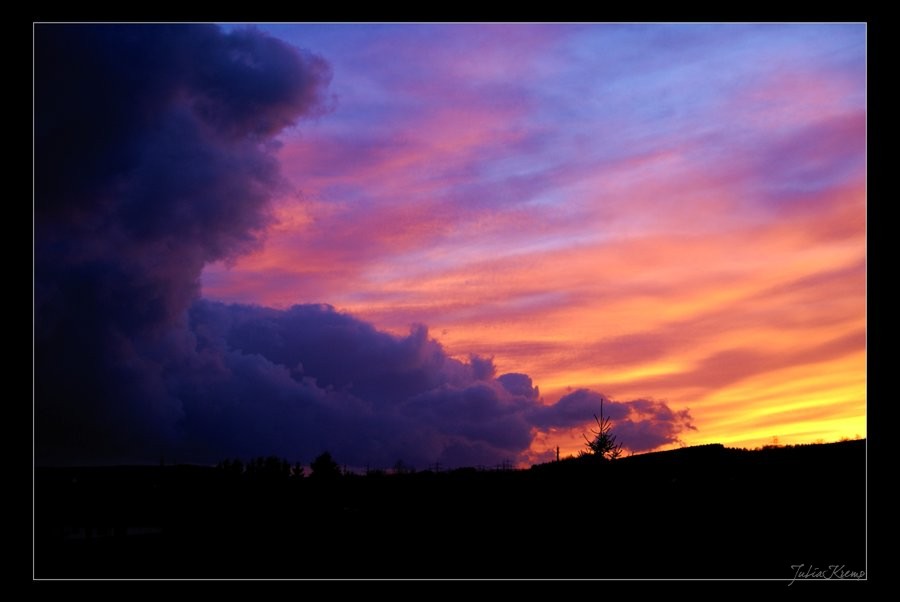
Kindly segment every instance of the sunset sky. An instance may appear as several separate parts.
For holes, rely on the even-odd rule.
[[[42,176],[63,171],[41,127],[45,115],[97,105],[87,91],[63,110],[41,96],[44,66],[70,60],[40,45],[57,37],[52,25],[39,31],[36,63],[37,367],[58,365],[54,341],[69,340],[77,319],[42,320],[63,311],[61,273],[49,259],[63,256],[93,278],[115,248],[117,281],[163,290],[159,320],[145,312],[118,318],[98,355],[136,360],[99,362],[95,371],[149,374],[137,425],[160,420],[159,434],[187,457],[265,451],[257,444],[220,445],[220,418],[235,432],[251,413],[211,411],[210,382],[242,403],[241,386],[221,384],[248,369],[290,409],[296,397],[317,404],[332,394],[372,419],[351,432],[415,433],[418,419],[439,433],[406,449],[413,460],[481,463],[508,456],[520,464],[548,457],[548,450],[577,453],[592,418],[588,396],[631,405],[612,417],[633,419],[619,434],[625,443],[667,416],[680,415],[657,448],[717,442],[746,447],[866,436],[866,28],[864,24],[430,24],[283,24],[222,27],[203,45],[164,43],[192,58],[221,42],[230,63],[218,76],[201,67],[134,85],[179,91],[155,95],[123,91],[143,112],[111,117],[140,125],[68,149],[119,157],[112,149],[171,148],[154,121],[196,120],[199,152],[171,159],[171,153],[134,151],[133,163],[97,160],[96,178],[67,197],[65,171],[52,189],[42,190]],[[316,310],[347,323],[391,349],[419,340],[441,358],[440,378],[418,388],[375,387],[385,378],[322,376],[339,370],[346,352],[336,353],[333,366],[309,349],[285,359],[250,335],[278,327],[278,350],[308,339]],[[302,50],[298,89],[246,129],[261,148],[244,158],[246,136],[222,138],[230,119],[242,129],[266,97],[212,102],[231,79],[284,68],[283,45],[266,46],[273,37]],[[38,426],[59,439],[63,421],[82,412],[67,401],[41,402],[63,395],[37,388]],[[515,437],[481,433],[477,420],[447,431],[439,407],[477,415],[492,404],[491,430],[515,418]],[[319,432],[315,444],[355,458],[382,452],[388,463],[403,451],[383,441],[365,449]],[[82,299],[105,326],[111,289],[104,274]],[[277,421],[313,429],[318,410],[279,409]],[[37,446],[51,462],[81,449],[79,441]],[[202,186],[224,199],[195,212],[185,200]],[[120,440],[85,456],[143,457]],[[138,78],[143,67],[167,73],[163,58],[120,67]],[[109,38],[92,51],[107,58],[122,40]],[[221,350],[206,356],[207,319]],[[281,95],[260,76],[253,93]],[[265,187],[229,183],[237,171]],[[244,191],[254,199],[252,213],[235,200]],[[259,177],[274,157],[281,175]],[[83,411],[118,417],[109,405]],[[91,207],[81,212],[59,209],[69,202]],[[448,364],[468,376],[447,377]],[[85,123],[104,123],[98,109]],[[205,228],[228,233],[212,240]],[[248,311],[256,322],[240,330]]]
[[[285,137],[279,157],[295,191],[278,201],[278,220],[263,249],[228,266],[213,264],[203,272],[204,296],[283,307],[302,302],[326,302],[398,334],[420,321],[453,356],[492,355],[499,370],[531,374],[549,403],[573,387],[591,387],[615,398],[654,397],[691,410],[697,428],[685,441],[756,445],[778,437],[782,443],[865,435],[866,37],[862,25],[282,25],[263,28],[294,44],[320,52],[334,67],[335,110]]]

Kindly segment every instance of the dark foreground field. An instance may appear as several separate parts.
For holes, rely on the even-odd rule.
[[[40,578],[660,578],[793,578],[796,565],[815,566],[834,576],[831,566],[857,572],[866,570],[866,479],[865,440],[840,443],[747,451],[708,446],[630,457],[603,465],[574,459],[521,471],[459,471],[341,478],[329,480],[236,476],[211,468],[188,466],[84,468],[37,468],[35,478],[35,577]]]

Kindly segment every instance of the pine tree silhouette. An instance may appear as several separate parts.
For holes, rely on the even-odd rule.
[[[616,437],[611,432],[611,425],[609,417],[603,417],[603,401],[601,396],[600,418],[595,413],[594,417],[598,426],[598,430],[590,429],[594,436],[591,440],[583,434],[589,451],[585,452],[583,450],[582,455],[592,455],[607,460],[617,459],[622,453],[621,445],[616,442]]]

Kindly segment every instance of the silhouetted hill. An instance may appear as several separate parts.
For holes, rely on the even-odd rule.
[[[346,476],[331,480],[296,478],[283,471],[237,474],[218,468],[187,466],[36,469],[36,577],[469,577],[792,578],[792,565],[844,565],[851,570],[865,570],[865,440],[747,451],[710,445],[628,457],[599,463],[590,458],[574,458],[517,471],[481,471],[473,469],[392,475]]]

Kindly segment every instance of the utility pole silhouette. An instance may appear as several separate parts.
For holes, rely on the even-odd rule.
[[[560,460],[560,449],[558,445],[556,448],[556,462],[559,462]]]

